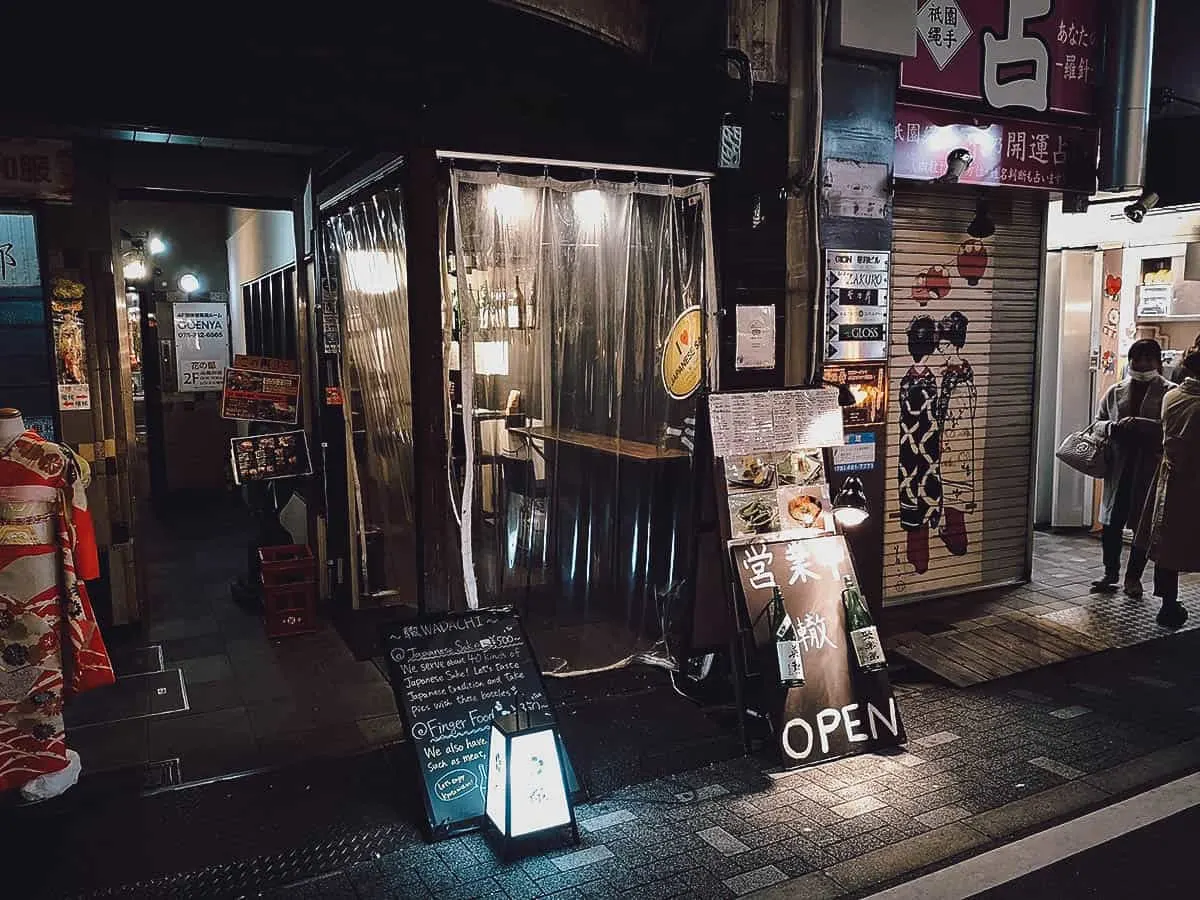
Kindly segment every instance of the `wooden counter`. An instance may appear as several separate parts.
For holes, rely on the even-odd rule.
[[[571,430],[563,430],[541,427],[520,427],[510,429],[511,433],[530,439],[558,443],[595,450],[599,452],[641,461],[649,461],[686,458],[690,455],[682,449],[660,449],[654,444],[622,439],[611,436]]]

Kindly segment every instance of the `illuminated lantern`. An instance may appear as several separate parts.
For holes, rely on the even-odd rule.
[[[959,274],[965,279],[970,286],[977,286],[986,271],[989,259],[986,247],[981,240],[971,239],[961,243],[957,259],[957,266]]]
[[[544,714],[519,711],[514,714],[495,717],[490,734],[488,773],[486,792],[486,813],[489,833],[501,843],[503,855],[507,858],[523,846],[542,848],[547,840],[561,834],[573,843],[579,843],[578,830],[566,780],[566,764],[553,719]]]

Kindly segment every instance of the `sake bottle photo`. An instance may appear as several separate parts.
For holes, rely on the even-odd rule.
[[[786,689],[803,686],[805,682],[802,657],[801,642],[798,640],[794,622],[786,610],[781,590],[775,586],[770,604],[770,624],[781,685]]]
[[[846,575],[844,579],[844,589],[841,595],[846,618],[846,628],[850,638],[860,670],[868,673],[886,668],[886,660],[877,628],[874,624],[866,603],[852,576]]]

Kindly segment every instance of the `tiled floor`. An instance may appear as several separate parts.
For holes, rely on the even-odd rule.
[[[1122,593],[1092,594],[1089,587],[1100,573],[1100,543],[1090,535],[1035,534],[1033,580],[1028,584],[953,601],[931,603],[912,610],[894,610],[891,644],[896,652],[962,686],[998,678],[1094,652],[1133,646],[1169,633],[1154,621],[1160,602],[1151,595],[1153,565],[1144,577],[1145,597],[1135,601]],[[1180,599],[1193,613],[1183,630],[1200,628],[1200,574],[1181,575]],[[911,621],[910,629],[898,623]]]
[[[69,728],[68,741],[82,756],[86,772],[95,774],[168,759],[179,759],[182,780],[193,781],[324,754],[353,752],[397,740],[400,728],[391,690],[372,663],[357,661],[330,625],[317,633],[273,641],[266,639],[260,615],[233,602],[231,583],[245,572],[252,528],[243,510],[229,506],[191,515],[186,523],[167,522],[147,540],[149,611],[144,637],[135,645],[113,651],[117,659],[138,659],[133,665],[158,664],[155,652],[134,653],[140,647],[161,646],[164,674],[181,671],[188,707],[185,711],[130,718],[128,698],[95,692],[91,710],[82,701],[75,720],[102,723]],[[131,676],[106,691],[130,694],[137,676]],[[105,721],[105,709],[120,710],[122,721]]]

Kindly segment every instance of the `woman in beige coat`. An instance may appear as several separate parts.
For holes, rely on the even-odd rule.
[[[1186,377],[1181,385],[1167,393],[1162,405],[1163,455],[1142,515],[1135,542],[1155,563],[1155,592],[1163,601],[1156,620],[1163,626],[1173,628],[1182,627],[1188,616],[1187,610],[1178,602],[1178,573],[1200,571],[1200,529],[1196,529],[1196,510],[1200,508],[1200,352],[1191,352],[1183,361]]]

